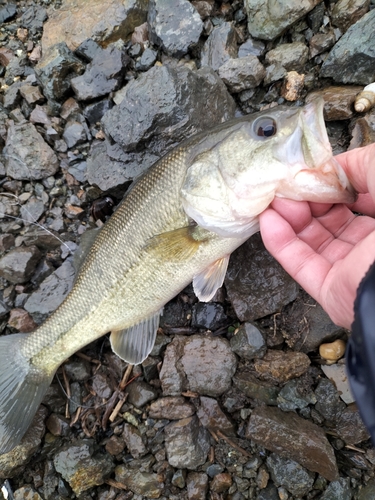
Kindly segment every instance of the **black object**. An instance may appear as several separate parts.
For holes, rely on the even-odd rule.
[[[346,357],[347,370],[350,386],[358,407],[362,419],[370,433],[373,444],[375,445],[375,262],[374,262],[359,285],[356,298],[354,305],[354,321],[352,327],[352,334],[347,346]]]

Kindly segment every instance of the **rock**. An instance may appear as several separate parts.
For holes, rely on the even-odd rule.
[[[151,403],[148,414],[150,418],[161,419],[174,420],[183,419],[191,416],[195,413],[195,409],[193,405],[187,401],[182,397],[174,396],[176,397],[164,397],[157,400]]]
[[[70,428],[69,421],[60,415],[53,413],[48,417],[46,422],[46,426],[49,432],[55,436],[68,436],[71,432]]]
[[[86,360],[80,359],[75,360],[69,359],[64,365],[65,372],[69,379],[73,381],[83,381],[88,380],[91,376],[91,369],[90,365]]]
[[[237,316],[243,322],[260,318],[278,311],[284,306],[296,298],[298,291],[298,286],[264,248],[259,235],[255,235],[234,252],[231,256],[225,281],[228,295]]]
[[[43,95],[41,94],[39,86],[25,85],[24,85],[20,87],[20,93],[27,103],[31,105],[35,104],[39,104],[43,102],[45,100]]]
[[[319,382],[317,387],[315,393],[317,399],[317,403],[315,405],[316,410],[329,422],[335,422],[339,417],[346,405],[340,400],[339,394],[333,383],[327,379],[323,378]]]
[[[133,426],[125,422],[122,437],[130,453],[136,460],[147,453],[147,449],[138,430]]]
[[[207,498],[208,484],[208,477],[205,473],[199,472],[190,472],[187,477],[187,496],[188,500],[204,500]]]
[[[0,259],[0,276],[12,283],[18,284],[21,283],[26,283],[31,277],[35,271],[37,264],[41,258],[41,254],[36,246],[31,246],[29,247],[21,247],[11,250]]]
[[[341,398],[347,405],[355,401],[351,391],[346,371],[345,364],[334,364],[332,365],[322,365],[321,367],[327,378],[331,380],[335,386],[338,391]]]
[[[257,358],[261,358],[265,355],[267,348],[265,339],[263,334],[253,323],[243,323],[231,338],[230,343],[232,351],[242,358],[250,360]]]
[[[103,99],[99,101],[89,104],[84,108],[83,112],[84,116],[91,126],[92,125],[99,123],[105,113],[110,110],[113,106],[112,100],[108,99]]]
[[[194,328],[204,328],[209,330],[214,331],[218,329],[228,323],[228,319],[225,313],[222,305],[217,303],[209,303],[199,302],[194,305],[192,311],[191,326]]]
[[[350,500],[353,498],[352,494],[352,490],[350,487],[350,478],[340,478],[334,481],[329,484],[327,488],[321,496],[321,500]]]
[[[14,234],[0,234],[0,252],[4,252],[9,250],[15,243],[15,239],[13,235]]]
[[[228,473],[220,473],[216,475],[215,476],[210,486],[210,490],[217,493],[222,493],[224,492],[231,487],[233,481],[231,475]]]
[[[364,487],[362,487],[359,491],[358,496],[358,500],[373,500],[375,497],[375,479],[370,479]]]
[[[277,405],[277,400],[279,389],[273,385],[259,380],[255,377],[249,373],[237,373],[233,379],[233,384],[248,397],[252,399],[256,399],[262,401],[268,405]]]
[[[165,435],[165,445],[169,464],[173,467],[178,468],[195,469],[205,462],[210,445],[208,432],[204,428],[200,426],[198,418],[195,415],[172,423],[165,427],[164,431]]]
[[[35,321],[39,323],[48,317],[51,313],[55,311],[62,302],[72,287],[75,273],[72,265],[70,261],[65,261],[56,271],[44,280],[36,291],[32,293],[26,302],[24,307],[32,316]]]
[[[46,108],[37,104],[31,113],[29,118],[31,123],[36,123],[46,125],[51,125],[51,121],[48,115]]]
[[[306,104],[320,97],[324,99],[324,119],[328,121],[339,120],[346,120],[351,118],[354,114],[354,103],[356,95],[362,90],[362,87],[356,86],[331,86],[324,89],[311,92],[306,98]]]
[[[285,384],[278,394],[277,399],[278,407],[284,411],[293,411],[293,410],[306,408],[310,404],[315,404],[317,400],[311,388],[306,387],[306,386],[301,379],[297,379],[289,381]]]
[[[35,68],[36,74],[42,85],[44,94],[51,103],[62,101],[65,97],[67,92],[70,88],[72,78],[78,74],[80,74],[84,71],[85,67],[81,60],[77,58],[64,42],[51,46],[48,50],[44,50],[42,59]]]
[[[203,23],[196,9],[186,0],[169,0],[165,1],[159,0],[151,0],[148,15],[149,33],[151,42],[161,47],[165,53],[178,58],[186,54],[191,46],[197,44],[203,29]]]
[[[320,0],[301,0],[298,2],[273,2],[270,0],[245,0],[244,5],[247,13],[248,23],[248,29],[251,36],[265,40],[273,40],[298,20],[304,16],[313,9],[316,5],[320,3]]]
[[[218,74],[227,86],[230,92],[237,93],[248,89],[257,87],[261,82],[265,76],[266,72],[263,66],[259,61],[257,57],[253,55],[247,55],[249,56],[234,59],[230,59],[218,68]]]
[[[265,60],[269,65],[276,64],[280,65],[288,71],[301,71],[308,59],[309,53],[308,49],[303,42],[295,42],[294,43],[284,44],[279,44],[276,48],[269,51],[266,55]]]
[[[68,148],[74,148],[77,144],[85,142],[87,139],[86,130],[84,126],[79,122],[75,120],[69,120],[64,128],[63,137],[66,143]]]
[[[181,489],[186,487],[186,470],[184,470],[178,469],[174,474],[172,478],[171,483]]]
[[[200,405],[197,411],[197,415],[203,427],[204,427],[215,432],[219,430],[227,436],[235,436],[236,434],[235,427],[232,421],[228,417],[221,409],[219,405],[215,399],[210,398],[201,396],[200,401]]]
[[[369,439],[369,433],[361,418],[359,411],[355,404],[351,404],[346,408],[344,409],[340,415],[337,420],[336,427],[336,431],[340,438],[344,440],[346,444],[350,445],[354,445],[366,440]]]
[[[139,71],[146,71],[150,69],[153,66],[157,59],[158,54],[157,51],[153,50],[149,48],[146,48],[141,57],[137,62],[136,65],[136,70]]]
[[[322,358],[329,361],[337,361],[344,356],[346,348],[346,343],[343,339],[338,339],[333,342],[321,344],[319,348],[319,353]]]
[[[267,458],[266,463],[271,475],[272,480],[277,487],[284,486],[293,496],[302,497],[310,491],[314,482],[314,476],[311,472],[309,472],[295,461],[273,453]]]
[[[120,454],[124,451],[125,447],[125,443],[124,443],[123,439],[115,435],[114,435],[109,438],[109,439],[106,444],[105,448],[107,452],[113,456],[116,456]]]
[[[23,309],[19,308],[11,309],[8,324],[14,328],[18,331],[23,333],[32,332],[37,326],[37,325],[29,314]]]
[[[14,495],[13,496],[14,500],[43,500],[41,496],[32,488],[29,486],[25,486],[27,487],[22,487],[14,491]]]
[[[252,55],[259,57],[259,56],[263,55],[265,48],[265,44],[259,40],[254,40],[253,38],[249,37],[244,43],[239,46],[238,53],[238,57],[240,58]]]
[[[126,92],[121,103],[113,108],[104,115],[102,123],[105,132],[127,152],[132,152],[142,142],[149,152],[155,155],[163,155],[171,148],[194,133],[201,131],[234,116],[235,105],[224,84],[216,74],[207,67],[194,72],[184,66],[179,66],[175,68],[168,66],[155,66],[147,72],[140,75],[138,79],[131,81],[125,88]],[[205,114],[200,112],[204,106]]]
[[[40,33],[43,27],[43,23],[47,18],[47,13],[46,9],[40,6],[36,5],[30,5],[23,13],[21,19],[21,25],[24,27],[29,29],[30,33],[35,35],[36,33]]]
[[[354,127],[352,131],[352,138],[350,143],[349,150],[358,147],[362,147],[371,144],[375,141],[375,110],[373,110],[362,117],[358,118],[355,122]]]
[[[111,382],[109,378],[106,373],[103,373],[99,371],[94,376],[92,380],[92,388],[96,395],[103,399],[109,399],[113,393],[113,390],[111,386]]]
[[[264,357],[261,359],[256,359],[254,362],[254,366],[260,378],[264,380],[276,382],[281,384],[293,378],[299,377],[307,371],[310,365],[310,360],[306,354],[291,351],[283,352],[285,351],[268,350]]]
[[[327,33],[319,33],[315,35],[311,38],[309,43],[310,49],[310,58],[312,58],[319,54],[327,51],[332,48],[336,41],[335,31],[331,30]]]
[[[224,22],[219,26],[215,27],[206,41],[201,53],[201,66],[210,66],[212,69],[217,70],[228,60],[236,58],[238,53],[236,32],[233,26],[229,22]]]
[[[128,398],[128,402],[139,408],[143,406],[156,398],[158,394],[157,390],[155,388],[143,381],[136,381],[131,383],[131,384],[127,386]]]
[[[260,444],[267,449],[293,460],[297,462],[310,471],[317,472],[330,481],[334,481],[338,479],[338,471],[334,453],[322,429],[316,425],[300,417],[293,413],[285,413],[277,408],[267,407],[257,408],[252,412],[246,432],[247,438],[251,439]]]
[[[347,31],[350,26],[354,24],[366,14],[369,8],[370,0],[340,0],[333,6],[332,13],[332,20],[333,24],[339,28],[343,32]]]
[[[304,82],[305,76],[299,74],[295,71],[289,71],[285,77],[281,91],[281,96],[288,101],[297,101],[301,96],[304,86]]]
[[[47,414],[47,410],[44,406],[40,406],[27,432],[18,445],[9,452],[4,454],[0,455],[0,479],[9,479],[23,473],[26,465],[31,459],[40,446],[45,430],[44,421]]]
[[[43,201],[35,197],[31,197],[24,205],[22,205],[20,213],[22,218],[25,222],[34,222],[38,221],[44,212],[45,208]]]
[[[85,101],[94,99],[105,95],[118,89],[122,81],[129,59],[125,52],[124,47],[117,42],[116,44],[110,44],[107,48],[97,52],[90,63],[88,64],[84,73],[78,77],[72,78],[71,85],[79,101]]]
[[[10,20],[16,15],[17,11],[17,7],[15,3],[9,2],[0,8],[0,23],[2,23],[6,22]]]
[[[50,12],[49,19],[43,28],[42,45],[44,53],[50,47],[62,41],[66,42],[70,49],[75,50],[84,40],[91,39],[105,45],[120,39],[126,40],[133,31],[135,27],[140,25],[146,21],[148,1],[144,0],[127,0],[123,2],[116,0],[110,0],[104,3],[100,0],[93,0],[88,3],[84,0],[64,0],[60,8]]]
[[[81,494],[85,491],[95,486],[103,484],[105,480],[114,471],[114,465],[111,458],[107,455],[94,454],[93,445],[92,440],[78,440],[73,444],[68,444],[59,449],[54,457],[54,465],[56,470],[69,484],[77,496]]]
[[[161,494],[163,487],[162,477],[157,474],[143,471],[130,469],[125,465],[120,465],[115,468],[116,480],[123,484],[132,492],[146,498],[159,498]]]
[[[373,10],[363,16],[361,19],[351,26],[335,45],[324,62],[321,69],[320,75],[323,77],[331,77],[337,82],[367,85],[375,80],[375,67],[374,63],[375,57],[375,49],[371,35],[375,29],[375,11]]]
[[[35,180],[43,179],[55,174],[58,170],[59,164],[58,160],[54,152],[39,133],[33,124],[27,123],[15,124],[11,123],[8,129],[6,144],[7,153],[6,162],[7,175],[14,179]]]

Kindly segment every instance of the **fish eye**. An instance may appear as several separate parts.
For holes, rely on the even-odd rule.
[[[275,135],[277,131],[276,121],[272,118],[268,117],[262,117],[260,118],[254,122],[254,131],[256,136],[262,138],[266,138],[271,137]]]

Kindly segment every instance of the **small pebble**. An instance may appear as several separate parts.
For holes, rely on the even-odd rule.
[[[345,353],[346,343],[343,339],[339,339],[333,342],[321,344],[319,348],[319,353],[322,358],[326,360],[335,362],[342,357]]]

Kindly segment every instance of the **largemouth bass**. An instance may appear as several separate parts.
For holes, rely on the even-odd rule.
[[[323,119],[322,102],[313,102],[303,108],[279,107],[234,120],[188,139],[161,159],[135,183],[109,221],[98,234],[82,266],[72,290],[56,311],[31,334],[14,334],[0,338],[0,453],[7,452],[17,445],[26,431],[58,367],[76,351],[109,331],[112,349],[123,359],[133,364],[142,363],[153,347],[162,307],[192,281],[196,295],[203,301],[209,301],[223,282],[230,254],[259,229],[257,216],[278,196],[292,199],[333,203],[354,202],[355,194],[339,164],[333,158]]]

